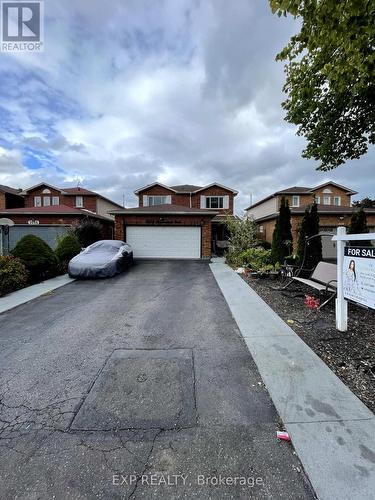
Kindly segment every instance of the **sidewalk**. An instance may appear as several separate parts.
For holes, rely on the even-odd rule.
[[[30,301],[74,281],[76,281],[67,275],[60,276],[22,289],[0,298],[0,314]]]
[[[325,364],[263,300],[228,266],[221,262],[213,262],[210,266],[251,354],[255,361],[272,399],[291,437],[294,446],[320,500],[336,500],[373,498],[375,489],[375,416],[340,380]]]

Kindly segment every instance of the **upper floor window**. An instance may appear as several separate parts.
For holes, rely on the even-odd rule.
[[[331,198],[330,196],[326,196],[326,194],[323,198],[323,204],[326,205],[330,205],[331,203]]]
[[[339,196],[335,196],[334,199],[334,205],[339,206],[341,205],[341,197]]]
[[[50,206],[51,202],[51,198],[48,196],[44,196],[43,199],[43,206]]]
[[[169,196],[161,196],[155,195],[157,196],[147,196],[147,206],[161,205],[166,204],[171,204],[171,197]]]
[[[206,207],[204,208],[215,209],[220,209],[224,208],[224,196],[207,196],[206,199]]]
[[[292,198],[292,207],[299,207],[300,205],[300,196],[296,195],[293,195]]]
[[[320,196],[315,196],[315,202],[316,204],[320,204],[321,200]]]
[[[83,196],[76,196],[76,207],[81,208],[84,206],[83,200]]]
[[[41,196],[35,196],[34,199],[34,206],[37,207],[41,207],[42,205],[42,200]]]
[[[60,198],[58,196],[54,196],[52,199],[52,205],[54,205],[55,206],[60,204]]]

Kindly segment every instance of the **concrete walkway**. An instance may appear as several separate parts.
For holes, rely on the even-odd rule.
[[[325,364],[271,308],[228,266],[221,262],[209,264],[251,354],[255,361],[272,399],[290,435],[295,448],[319,499],[324,500],[366,499],[375,498],[375,416],[340,380]]]
[[[67,274],[65,275],[56,277],[38,284],[30,286],[12,293],[0,299],[0,314],[33,300],[47,293],[49,293],[61,287],[74,281],[74,279],[70,278]]]

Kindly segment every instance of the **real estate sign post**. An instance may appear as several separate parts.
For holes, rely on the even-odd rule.
[[[354,234],[346,235],[346,227],[338,227],[337,234],[332,240],[337,242],[337,288],[336,311],[336,328],[341,331],[347,331],[347,299],[373,309],[375,309],[375,249],[371,247],[350,246],[346,246],[346,241],[354,241],[375,240],[375,233],[359,234]]]

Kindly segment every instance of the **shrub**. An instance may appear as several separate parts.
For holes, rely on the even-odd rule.
[[[247,250],[240,255],[240,265],[247,266],[255,270],[260,270],[266,266],[272,264],[271,255],[271,250],[267,250],[260,247],[255,247]]]
[[[17,258],[10,255],[6,256],[0,256],[0,296],[2,296],[17,290],[26,286],[28,274],[26,268],[19,258]]]
[[[47,243],[37,236],[29,234],[23,237],[17,244],[15,248],[11,252],[13,256],[19,258],[29,272],[29,278],[31,282],[36,282],[49,277],[56,275],[57,269],[57,259],[54,253]]]
[[[103,227],[98,221],[91,219],[88,217],[82,221],[75,229],[75,234],[83,248],[86,247],[102,239],[103,231]]]
[[[61,238],[58,242],[55,252],[56,256],[59,261],[62,271],[65,272],[67,268],[67,265],[71,259],[77,255],[81,252],[81,245],[77,237],[73,234],[67,234]]]
[[[225,224],[230,234],[229,240],[229,247],[225,257],[230,264],[237,265],[241,265],[241,260],[240,255],[253,245],[256,241],[257,227],[253,220],[249,218],[232,217],[228,216],[225,222]]]

